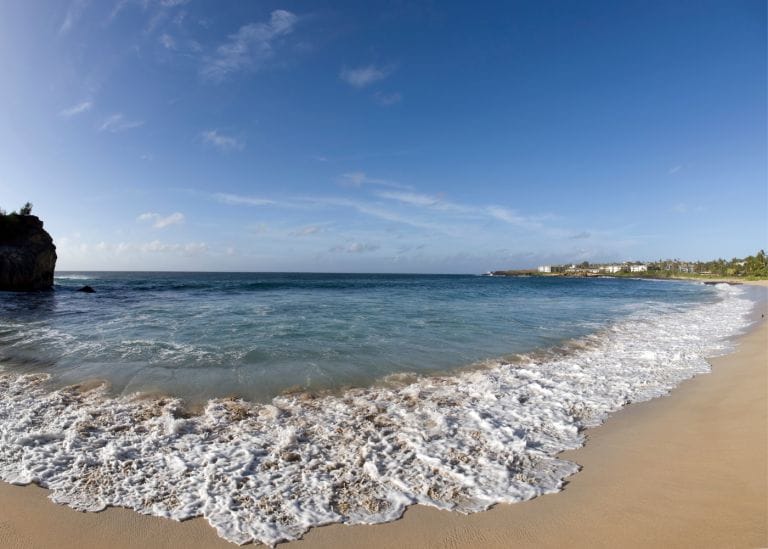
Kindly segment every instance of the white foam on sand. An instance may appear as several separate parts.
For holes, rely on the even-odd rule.
[[[400,518],[406,506],[416,503],[465,512],[481,511],[496,503],[521,501],[559,490],[578,465],[556,458],[557,453],[583,444],[582,428],[598,424],[623,405],[663,395],[683,380],[710,369],[704,358],[730,350],[730,338],[745,328],[752,305],[740,287],[718,286],[721,301],[665,315],[638,312],[632,319],[575,343],[569,353],[543,354],[451,376],[424,378],[399,387],[372,387],[319,398],[302,395],[277,397],[268,405],[220,399],[210,401],[201,415],[187,417],[176,399],[110,398],[103,387],[88,391],[71,388],[51,392],[43,375],[0,374],[0,478],[16,484],[36,483],[51,490],[51,499],[83,511],[96,511],[110,505],[128,507],[143,513],[177,519],[204,516],[223,538],[238,543],[258,541],[268,544],[298,538],[310,527],[336,522],[371,524]]]

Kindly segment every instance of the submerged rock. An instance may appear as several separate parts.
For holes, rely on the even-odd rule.
[[[95,293],[95,289],[88,285],[85,285],[77,290],[78,292],[91,293]]]
[[[37,216],[14,214],[0,215],[0,290],[22,291],[27,290],[45,290],[52,289],[56,258],[56,248],[50,235],[43,228],[43,223]]]

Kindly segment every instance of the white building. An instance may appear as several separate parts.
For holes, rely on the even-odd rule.
[[[630,267],[630,271],[633,272],[647,272],[647,265],[642,264],[640,265],[631,265]]]
[[[538,266],[538,272],[543,273],[551,273],[551,266],[548,265]]]
[[[609,273],[616,273],[621,271],[623,266],[619,265],[608,265],[603,267],[602,268],[603,271]]]

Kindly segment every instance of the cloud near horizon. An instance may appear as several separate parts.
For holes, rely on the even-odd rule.
[[[368,244],[360,242],[353,242],[346,245],[340,245],[332,247],[329,251],[332,252],[338,252],[342,253],[355,254],[368,252],[372,252],[378,250],[381,246],[374,244]]]
[[[141,213],[137,218],[137,221],[142,222],[150,221],[153,222],[153,228],[162,229],[172,225],[182,224],[185,220],[185,216],[179,212],[175,212],[166,216],[153,212]]]

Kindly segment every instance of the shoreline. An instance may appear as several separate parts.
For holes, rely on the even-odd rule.
[[[582,471],[569,478],[565,491],[510,505],[502,504],[479,514],[465,515],[418,506],[409,508],[402,519],[390,523],[370,526],[334,525],[312,529],[303,539],[279,547],[386,547],[557,546],[676,546],[758,546],[766,544],[766,365],[768,325],[764,321],[740,339],[735,353],[711,360],[712,372],[681,383],[669,396],[631,405],[612,414],[604,425],[587,430],[587,445],[560,455],[581,465]],[[80,513],[46,500],[47,491],[35,486],[0,485],[0,546],[12,547],[236,547],[222,539],[200,518],[180,523],[114,508],[98,513]],[[733,365],[739,365],[739,375],[734,375]]]

